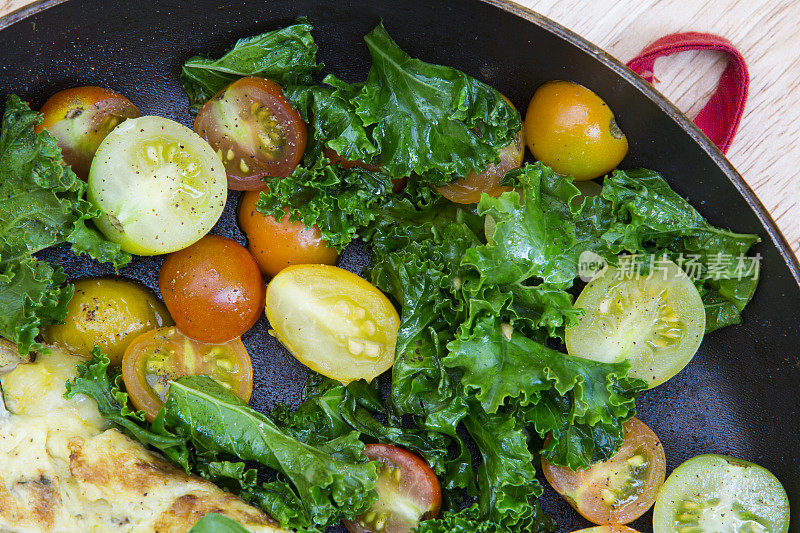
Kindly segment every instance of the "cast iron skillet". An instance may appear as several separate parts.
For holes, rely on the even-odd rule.
[[[592,88],[612,107],[632,146],[621,168],[643,166],[658,171],[713,224],[759,234],[764,241],[754,249],[763,256],[763,279],[744,315],[744,323],[708,335],[693,362],[673,380],[638,397],[639,415],[663,440],[669,469],[700,453],[716,452],[750,460],[769,468],[784,484],[793,507],[791,532],[800,533],[800,361],[797,354],[800,341],[800,267],[771,219],[724,156],[677,109],[625,67],[583,39],[535,13],[512,5],[471,0],[352,0],[210,0],[183,2],[176,0],[52,0],[39,2],[0,20],[0,98],[14,91],[37,108],[54,91],[78,85],[103,85],[128,95],[144,114],[158,114],[191,125],[193,119],[177,77],[183,60],[196,53],[221,54],[238,38],[286,25],[305,15],[314,26],[321,57],[329,70],[348,81],[364,80],[370,60],[361,38],[382,19],[391,34],[406,51],[427,61],[455,66],[501,90],[523,111],[534,89],[546,79],[571,79]],[[254,407],[266,410],[276,401],[298,402],[306,371],[267,334],[264,319],[244,338],[255,365]],[[61,262],[72,277],[109,274],[111,270],[80,258],[61,248],[44,253],[45,258]],[[590,526],[548,488],[543,504],[566,532]],[[138,258],[121,273],[155,288],[160,258]],[[224,215],[213,231],[245,242],[236,226],[234,212],[238,198],[232,194]],[[370,260],[363,248],[353,247],[346,252],[342,264],[358,273]],[[631,525],[644,533],[651,531],[651,513]]]

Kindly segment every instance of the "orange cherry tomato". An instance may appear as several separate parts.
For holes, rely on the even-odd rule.
[[[163,299],[177,326],[186,335],[201,342],[222,343],[237,338],[253,326],[263,311],[266,289],[258,266],[252,255],[242,246],[228,238],[208,234],[190,247],[168,255],[161,268],[159,279],[159,286]]]
[[[292,265],[303,264],[335,264],[338,258],[338,252],[324,241],[318,226],[306,227],[301,222],[291,223],[287,214],[278,223],[273,216],[266,216],[255,209],[260,191],[248,191],[242,197],[238,213],[239,225],[248,238],[247,247],[257,262],[262,273],[267,276],[274,276],[282,269]]]
[[[565,81],[551,81],[538,88],[534,94],[528,107],[524,126],[526,141],[534,157],[560,174],[569,175],[580,181],[597,178],[609,172],[619,164],[628,152],[627,139],[616,123],[613,113],[606,103],[592,91],[576,83]]]
[[[170,381],[186,375],[206,375],[217,380],[244,401],[249,401],[253,386],[252,380],[253,376],[251,360],[240,338],[221,344],[202,343],[185,336],[172,326],[147,332],[135,338],[126,350],[123,359],[123,377],[127,393],[136,409],[145,411],[146,417],[151,423],[167,398]]]
[[[235,81],[217,94],[201,108],[194,124],[194,131],[202,137],[215,149],[225,165],[229,188],[235,190],[262,190],[266,187],[263,177],[285,177],[292,173],[304,155],[307,139],[306,125],[299,114],[285,97],[280,86],[271,80],[259,77],[247,77]]]
[[[364,513],[352,520],[345,520],[344,524],[350,533],[408,533],[422,521],[437,517],[441,507],[441,488],[437,477],[427,463],[417,456],[403,449],[391,445],[381,444],[367,444],[363,453],[369,459],[380,463],[375,489],[378,494],[378,500]]]
[[[109,89],[88,86],[67,89],[56,93],[47,100],[40,110],[44,117],[43,121],[36,129],[37,133],[46,129],[57,139],[64,160],[81,179],[87,180],[92,160],[100,144],[112,129],[126,119],[140,116],[139,109],[125,97]]]
[[[323,149],[323,153],[330,161],[332,165],[338,165],[346,169],[358,167],[374,172],[380,171],[380,166],[374,165],[357,160],[351,160],[345,159],[336,152],[336,151],[326,147]],[[408,179],[406,176],[401,178],[391,178],[392,184],[392,189],[394,193],[399,193],[406,187]]]
[[[566,467],[554,466],[543,459],[542,464],[545,477],[554,489],[584,517],[595,524],[626,524],[641,516],[654,504],[660,488],[664,484],[666,469],[665,454],[660,441],[650,428],[636,418],[632,418],[624,424],[625,439],[620,449],[609,461],[598,463],[587,469],[573,471]]]

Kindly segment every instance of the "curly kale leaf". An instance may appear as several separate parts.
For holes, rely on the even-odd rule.
[[[187,60],[183,66],[180,77],[189,99],[191,109],[197,110],[227,85],[240,78],[250,76],[261,76],[283,84],[311,83],[314,75],[322,68],[316,61],[317,46],[310,32],[312,28],[308,23],[300,22],[290,26],[237,41],[233,48],[218,59],[213,59],[198,55]]]
[[[510,143],[520,127],[519,115],[495,89],[456,69],[428,63],[412,58],[398,47],[381,24],[364,37],[372,59],[372,65],[366,82],[355,100],[357,113],[369,130],[372,142],[378,149],[377,162],[394,177],[403,177],[415,173],[436,185],[452,180],[454,176],[463,176],[476,169],[480,171],[499,159],[499,150]]]
[[[34,129],[42,122],[42,116],[13,94],[7,101],[0,134],[0,264],[22,259],[33,253],[62,242],[70,242],[75,253],[85,253],[102,262],[111,262],[117,269],[130,261],[130,255],[120,251],[119,246],[105,240],[96,229],[86,227],[86,221],[100,215],[84,198],[86,186],[62,161],[61,151],[55,138],[45,130],[37,134]]]
[[[665,253],[678,263],[696,283],[706,306],[706,331],[710,332],[725,326],[742,322],[740,314],[755,292],[760,272],[758,256],[747,256],[752,246],[761,241],[757,235],[737,233],[712,226],[683,198],[673,190],[660,175],[652,171],[640,169],[629,171],[616,171],[605,178],[601,197],[584,206],[580,212],[581,216],[603,222],[596,226],[596,234],[615,254],[620,252],[661,254]]]
[[[74,293],[74,286],[65,283],[66,277],[61,267],[52,265],[28,256],[21,260],[0,264],[0,336],[16,343],[20,354],[24,354],[42,349],[41,343],[34,342],[41,329],[50,324],[61,323],[65,320],[68,312],[67,306]]]
[[[320,228],[322,237],[331,246],[341,251],[354,239],[358,237],[359,230],[375,219],[379,202],[391,192],[391,182],[386,175],[359,168],[345,169],[339,166],[332,166],[324,159],[312,168],[297,167],[290,176],[280,179],[268,179],[269,189],[261,193],[256,205],[259,212],[279,220],[286,216],[293,222],[299,221],[309,227],[316,225]]]

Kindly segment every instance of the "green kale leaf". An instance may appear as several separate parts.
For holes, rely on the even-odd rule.
[[[372,59],[372,65],[366,82],[355,99],[356,111],[370,131],[371,141],[378,150],[376,162],[395,178],[416,173],[436,185],[451,181],[456,176],[463,176],[474,170],[482,170],[499,159],[499,150],[509,144],[520,127],[520,116],[495,89],[453,68],[431,64],[412,58],[397,46],[381,24],[364,37]]]
[[[310,33],[312,28],[307,22],[300,22],[290,26],[251,37],[240,39],[233,48],[217,60],[198,55],[187,60],[183,66],[180,78],[188,96],[191,109],[197,110],[227,85],[240,78],[251,76],[261,76],[283,84],[310,84],[321,67],[316,60],[317,46]]]
[[[250,531],[234,520],[224,515],[216,513],[208,513],[195,523],[188,533],[248,533]]]
[[[166,427],[173,428],[176,433],[191,441],[196,449],[231,455],[245,461],[255,461],[277,471],[294,486],[302,508],[314,524],[324,528],[339,522],[343,517],[352,518],[364,511],[375,501],[374,487],[377,474],[375,463],[368,462],[362,453],[365,445],[359,441],[357,432],[353,432],[316,447],[301,442],[286,434],[268,417],[254,410],[213,379],[203,376],[185,376],[171,383],[169,395],[160,415]]]
[[[86,186],[62,161],[56,138],[46,131],[35,133],[34,129],[42,120],[42,116],[13,94],[7,101],[0,134],[0,219],[0,264],[22,259],[28,255],[62,242],[70,242],[76,253],[87,253],[101,262],[111,262],[117,269],[130,262],[130,255],[120,251],[119,246],[105,240],[98,231],[85,226],[87,221],[100,215],[84,198]]]
[[[761,240],[757,235],[737,233],[712,226],[683,198],[674,191],[658,173],[641,169],[629,171],[616,171],[605,178],[601,200],[582,210],[581,215],[608,219],[599,236],[613,252],[648,253],[660,255],[665,253],[681,266],[696,283],[706,306],[707,332],[741,322],[740,314],[755,292],[760,272],[758,256],[748,256],[749,249]],[[611,220],[602,215],[601,210],[611,214]]]
[[[26,255],[23,259],[0,264],[0,336],[16,343],[20,354],[24,354],[42,349],[41,344],[34,341],[44,326],[63,322],[67,315],[67,306],[74,292],[73,285],[65,284],[66,276],[60,266],[54,266]]]

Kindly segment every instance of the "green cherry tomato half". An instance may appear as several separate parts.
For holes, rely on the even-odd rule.
[[[109,132],[126,119],[140,116],[139,109],[125,97],[111,90],[99,87],[77,87],[60,91],[49,98],[40,110],[43,116],[43,122],[35,130],[39,132],[45,129],[55,136],[62,151],[63,159],[81,179],[87,180],[92,160],[99,146]]]
[[[97,150],[89,175],[87,199],[103,213],[95,222],[108,239],[119,244],[124,251],[140,255],[151,255],[167,253],[185,248],[203,237],[219,219],[227,200],[227,191],[225,170],[214,150],[193,131],[178,123],[161,117],[146,116],[125,121],[108,135]]]
[[[46,342],[59,344],[74,354],[89,358],[94,347],[99,346],[110,359],[112,365],[120,365],[125,350],[132,340],[144,332],[173,324],[172,320],[163,303],[148,289],[135,282],[121,279],[102,278],[79,280],[74,283],[75,293],[68,306],[68,313],[64,324],[54,324],[43,329],[42,334]]]
[[[602,270],[588,283],[575,302],[575,307],[586,310],[575,326],[567,330],[565,338],[568,354],[601,362],[620,362],[627,359],[631,364],[630,375],[645,380],[651,388],[663,383],[675,375],[689,363],[699,348],[705,331],[705,309],[701,298],[691,279],[674,262],[661,258],[648,275],[639,274],[634,268],[608,266]]]
[[[790,509],[786,492],[775,476],[764,468],[750,462],[720,455],[708,454],[689,459],[674,470],[662,487],[654,508],[653,519],[654,533],[786,533],[789,527]]]
[[[366,280],[344,269],[327,265],[295,265],[281,270],[268,285],[266,297],[266,313],[275,335],[298,360],[313,370],[345,384],[360,379],[371,381],[393,365],[397,336],[400,320],[395,308],[384,294]]]
[[[551,81],[538,88],[532,98],[526,113],[525,126],[525,139],[534,157],[560,174],[572,176],[577,180],[588,180],[602,176],[616,167],[628,153],[628,143],[624,133],[620,130],[608,105],[592,91],[578,84],[567,81]]]

